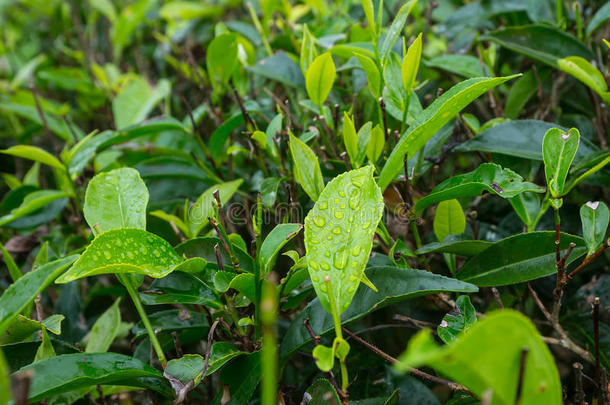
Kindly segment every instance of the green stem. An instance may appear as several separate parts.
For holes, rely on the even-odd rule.
[[[339,310],[337,309],[331,284],[330,277],[326,276],[325,281],[327,288],[327,292],[332,313],[336,337],[340,339],[343,339]],[[347,392],[349,381],[345,358],[340,358],[340,363],[342,382],[341,388],[343,392]]]
[[[148,317],[140,300],[136,289],[132,283],[133,275],[120,274],[116,274],[117,278],[125,287],[132,300],[149,336],[151,342],[163,369],[165,369],[167,362],[166,358]]]
[[[277,338],[275,332],[275,325],[277,317],[277,297],[276,286],[271,282],[265,281],[263,291],[263,297],[261,301],[261,319],[263,339],[262,352],[262,405],[273,405],[277,404]]]

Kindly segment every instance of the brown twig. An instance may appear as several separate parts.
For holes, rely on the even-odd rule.
[[[609,240],[590,256],[584,259],[582,263],[574,270],[568,274],[565,278],[565,284],[571,280],[588,266],[592,262],[599,256],[604,252],[604,250],[610,246],[610,240]]]
[[[217,242],[214,247],[216,257],[217,261],[218,270],[220,271],[224,271],[224,266],[221,253],[220,250],[219,244]]]
[[[460,391],[468,394],[474,396],[472,392],[463,386],[454,382],[443,379],[414,368],[411,368],[408,372],[431,382],[448,386],[451,389],[455,391]],[[372,344],[364,340],[354,333],[343,327],[342,330],[348,335],[359,343],[363,345],[373,352],[392,364],[398,363],[397,359],[384,352]]]

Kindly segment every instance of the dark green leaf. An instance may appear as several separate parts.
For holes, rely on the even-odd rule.
[[[317,157],[308,145],[291,134],[290,135],[290,141],[289,145],[293,162],[293,167],[295,179],[297,180],[303,189],[312,200],[316,201],[324,188],[324,183]]]
[[[215,308],[221,308],[223,304],[209,286],[195,276],[186,273],[178,272],[174,272],[168,276],[154,281],[148,291],[140,293],[140,297],[143,303],[147,305],[178,304],[187,304],[206,305]]]
[[[604,202],[597,201],[595,202],[588,202],[580,207],[580,216],[582,224],[583,236],[588,249],[587,256],[592,255],[595,251],[601,247],[604,242],[605,235],[610,221],[610,213],[608,207]]]
[[[308,405],[341,405],[341,401],[335,389],[330,382],[326,379],[318,379],[305,391],[310,395],[311,399],[309,400]]]
[[[105,352],[109,349],[119,330],[121,322],[121,317],[119,307],[121,298],[118,298],[97,320],[91,329],[88,338],[87,345],[85,351],[87,353]]]
[[[468,240],[458,235],[446,237],[442,242],[435,242],[427,244],[418,249],[415,253],[419,255],[431,253],[447,253],[470,257],[478,254],[493,244],[489,242],[481,240]]]
[[[298,234],[297,233],[302,229],[302,224],[279,224],[267,235],[261,246],[259,254],[259,258],[261,265],[261,269],[263,273],[269,272],[274,264],[277,256],[282,247]]]
[[[471,305],[470,298],[466,295],[461,295],[456,301],[456,307],[455,311],[450,312],[445,315],[437,328],[437,332],[440,338],[447,344],[456,340],[459,335],[469,329],[477,320],[475,308]]]

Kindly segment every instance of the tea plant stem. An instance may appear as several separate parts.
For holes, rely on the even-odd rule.
[[[125,287],[132,300],[149,336],[151,342],[163,369],[165,369],[167,362],[166,358],[148,317],[140,300],[136,289],[132,283],[133,277],[132,275],[116,274],[117,278]]]
[[[277,404],[277,338],[275,332],[275,326],[277,315],[277,296],[275,284],[270,281],[264,281],[263,295],[260,307],[263,345],[262,346],[262,377],[263,381],[262,388],[262,405],[273,405]]]
[[[606,248],[610,247],[610,240],[609,240],[590,256],[584,259],[582,263],[574,270],[568,274],[565,278],[565,284],[571,280],[583,270],[587,266],[603,253]]]
[[[595,381],[598,387],[602,386],[601,385],[601,379],[600,356],[600,334],[599,326],[600,316],[599,312],[600,306],[600,301],[599,297],[595,297],[593,307],[593,311],[592,315],[593,321],[594,339],[595,361]],[[593,396],[596,397],[596,395]]]
[[[553,322],[557,322],[559,315],[563,293],[564,280],[565,276],[564,271],[564,266],[561,258],[560,247],[560,221],[559,208],[554,208],[555,232],[555,257],[557,272],[557,277],[556,286],[553,293],[554,297],[554,301],[552,315]]]

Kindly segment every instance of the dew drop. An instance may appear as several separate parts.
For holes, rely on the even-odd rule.
[[[127,251],[127,256],[129,259],[133,259],[134,257],[133,253],[131,251]]]
[[[314,275],[314,276],[311,277],[312,281],[317,282],[319,281],[319,277]]]
[[[332,240],[332,236],[331,235],[327,235],[327,240],[330,240],[328,241]]]
[[[326,292],[327,290],[327,288],[325,284],[323,284],[320,286],[320,290],[323,292]]]
[[[118,238],[115,242],[116,246],[121,247],[122,245],[122,241],[119,239]]]
[[[351,286],[349,287],[348,288],[348,292],[353,293],[355,290],[356,289],[352,286]]]
[[[346,195],[345,191],[341,190],[339,190],[338,193],[340,197],[345,197]]]
[[[315,216],[313,222],[314,220],[315,225],[319,227],[323,227],[325,223],[325,221],[323,217],[321,216]]]
[[[110,252],[108,251],[104,251],[104,255],[107,260],[111,259],[112,256]]]
[[[357,278],[355,276],[351,275],[350,275],[348,279],[351,282],[356,282],[357,280]]]
[[[351,209],[357,209],[359,205],[359,202],[357,197],[350,197],[349,201],[349,205]]]
[[[370,222],[368,221],[366,221],[362,223],[362,228],[363,230],[369,228],[370,226]]]
[[[351,181],[352,185],[359,188],[362,187],[364,183],[365,177],[364,175],[362,175],[352,176]]]
[[[152,251],[154,252],[152,252],[155,257],[159,257],[161,256],[160,252],[156,249],[154,250]]]
[[[336,198],[335,200],[334,198],[334,203],[336,204],[340,204],[341,200],[340,202],[340,199]]]
[[[139,248],[140,253],[145,254],[143,253],[147,253],[146,252],[145,246],[144,248],[143,246]]]
[[[359,245],[355,245],[351,250],[352,255],[354,256],[358,256],[361,252],[361,246]]]
[[[345,267],[347,260],[347,253],[345,248],[342,248],[336,252],[335,253],[333,262],[334,266],[338,269],[342,269]]]
[[[332,232],[335,234],[341,234],[341,228],[337,226],[338,227],[333,228]]]
[[[343,211],[337,210],[334,214],[335,218],[339,219],[343,218],[344,214]]]
[[[324,210],[326,210],[328,207],[328,205],[326,201],[321,201],[319,205],[319,209]]]
[[[321,269],[326,271],[330,270],[330,268],[329,264],[323,261],[321,262],[320,263],[320,267],[323,268]]]
[[[318,270],[318,265],[314,260],[310,260],[308,263],[310,268],[315,269],[313,270]]]

